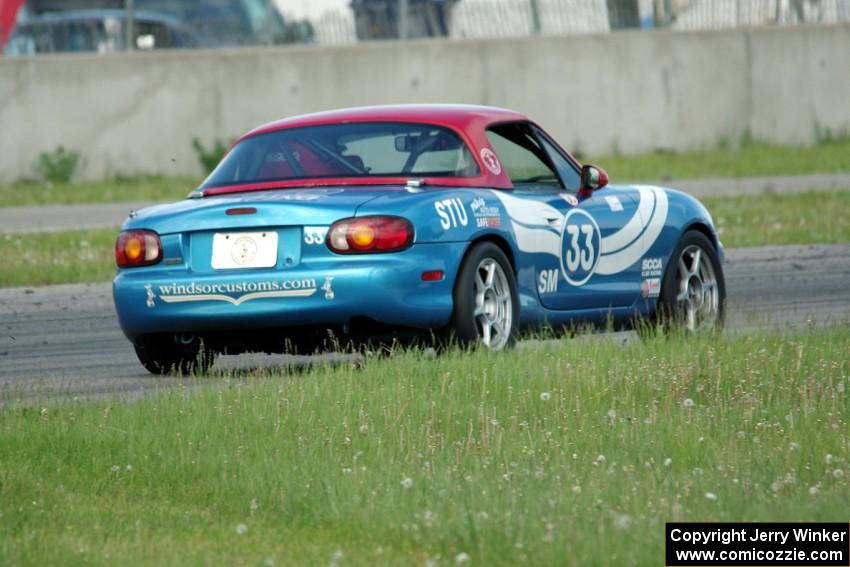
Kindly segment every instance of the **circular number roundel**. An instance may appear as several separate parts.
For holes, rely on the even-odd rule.
[[[502,166],[498,158],[494,152],[488,148],[482,148],[480,152],[481,159],[486,167],[495,175],[500,175],[502,171]]]
[[[574,286],[584,285],[592,276],[596,269],[600,257],[601,234],[597,223],[588,213],[580,209],[573,209],[567,213],[564,219],[561,236],[561,270],[567,282]]]

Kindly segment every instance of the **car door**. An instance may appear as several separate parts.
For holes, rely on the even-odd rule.
[[[546,134],[533,125],[524,122],[492,126],[487,133],[488,139],[501,159],[515,187],[511,197],[502,197],[507,213],[512,216],[518,247],[527,251],[534,266],[536,286],[541,304],[548,309],[573,311],[606,309],[631,306],[641,293],[641,280],[637,257],[633,265],[624,266],[608,258],[625,239],[618,237],[626,223],[638,213],[636,201],[630,191],[611,188],[604,188],[584,197],[580,192],[580,172],[576,165],[563,154]],[[639,257],[642,253],[640,238],[624,244],[635,246]],[[522,217],[517,223],[513,213],[522,209]]]

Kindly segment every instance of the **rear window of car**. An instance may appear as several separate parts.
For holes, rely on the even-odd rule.
[[[253,136],[245,139],[235,146],[205,181],[202,188],[257,182],[330,177],[477,177],[481,172],[468,147],[454,131],[436,125],[403,123],[350,123],[280,130]]]

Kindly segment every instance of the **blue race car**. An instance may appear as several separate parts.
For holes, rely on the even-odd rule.
[[[154,373],[185,372],[210,364],[217,353],[266,352],[313,352],[322,347],[396,337],[439,336],[500,350],[514,343],[521,328],[608,322],[620,326],[660,315],[693,331],[720,326],[724,312],[723,249],[707,210],[687,194],[651,186],[609,187],[604,170],[591,165],[581,165],[528,117],[508,110],[473,106],[419,105],[349,109],[292,118],[264,125],[240,138],[202,185],[181,202],[148,208],[130,215],[117,239],[114,298],[120,324],[145,368]]]

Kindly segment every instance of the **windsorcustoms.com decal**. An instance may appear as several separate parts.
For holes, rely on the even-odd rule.
[[[315,278],[262,281],[219,283],[200,283],[192,282],[185,284],[174,283],[162,285],[148,284],[144,286],[146,293],[146,307],[155,309],[158,300],[163,303],[170,304],[193,302],[214,301],[225,302],[237,306],[249,301],[259,299],[311,297],[320,289],[325,292],[325,300],[333,300],[335,296],[332,285],[334,277],[325,277],[320,288]]]

